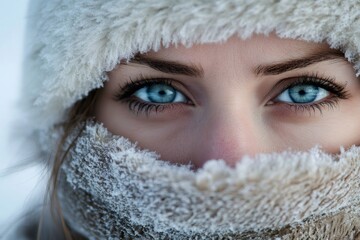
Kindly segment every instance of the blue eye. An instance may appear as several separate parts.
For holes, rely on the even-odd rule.
[[[156,83],[158,84],[153,84],[145,86],[137,90],[133,95],[137,97],[145,102],[158,103],[167,103],[182,102],[186,102],[186,98],[183,94],[178,91],[173,87],[169,85],[161,83]]]
[[[302,84],[291,87],[288,88],[279,95],[276,99],[277,101],[289,103],[301,104],[312,103],[323,99],[329,96],[330,95],[329,91],[315,85],[307,84]]]

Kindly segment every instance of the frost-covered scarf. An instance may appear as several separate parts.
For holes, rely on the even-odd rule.
[[[360,237],[360,148],[355,146],[337,155],[329,155],[316,148],[306,152],[294,152],[288,151],[276,154],[261,154],[253,158],[243,157],[234,168],[227,166],[223,160],[209,160],[202,168],[195,171],[188,166],[171,164],[162,160],[156,153],[141,149],[124,137],[112,135],[102,125],[92,122],[87,122],[85,127],[61,168],[59,179],[58,195],[66,221],[73,230],[91,239],[356,239]]]

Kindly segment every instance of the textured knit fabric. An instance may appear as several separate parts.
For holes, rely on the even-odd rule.
[[[254,158],[245,157],[238,162],[235,168],[231,168],[221,160],[209,160],[202,169],[194,171],[188,166],[178,166],[159,159],[156,153],[138,147],[127,139],[110,133],[100,124],[88,122],[62,167],[59,179],[59,197],[65,217],[71,227],[90,239],[257,239],[326,239],[355,239],[360,236],[360,147],[354,147],[337,155],[329,155],[316,148],[306,152],[287,152],[259,155]]]

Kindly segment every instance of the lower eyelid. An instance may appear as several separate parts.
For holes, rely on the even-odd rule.
[[[312,115],[318,113],[322,114],[327,111],[332,110],[334,110],[338,105],[340,100],[337,96],[334,96],[330,97],[325,100],[309,104],[292,104],[281,102],[276,102],[270,105],[267,105],[268,108],[269,106],[269,110],[274,111],[275,114],[283,117],[286,116],[292,117],[288,114],[291,112],[297,116],[305,116],[304,114],[307,113],[306,116],[314,116]]]
[[[159,118],[159,117],[168,119],[171,118],[177,118],[181,116],[184,116],[184,113],[189,110],[188,106],[182,103],[164,104],[150,104],[146,102],[142,102],[138,100],[133,99],[129,99],[124,102],[124,103],[128,105],[129,110],[137,115],[144,115],[147,117],[151,116],[154,117]]]

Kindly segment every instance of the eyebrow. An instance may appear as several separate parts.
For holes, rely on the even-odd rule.
[[[165,60],[155,59],[143,56],[138,54],[128,62],[146,65],[154,69],[162,72],[171,74],[184,75],[194,77],[198,77],[200,78],[204,76],[204,71],[202,67],[201,66],[197,66],[194,64],[190,65],[186,65],[175,61],[171,61]]]
[[[328,50],[315,53],[310,55],[295,59],[291,59],[286,61],[273,64],[265,65],[260,65],[256,67],[254,71],[256,75],[276,75],[293,70],[298,69],[304,68],[310,65],[324,61],[331,60],[345,60],[344,53],[339,50],[333,49]]]
[[[331,60],[345,60],[344,53],[339,50],[335,49],[331,49],[323,51],[317,52],[310,55],[273,64],[263,65],[258,65],[254,70],[255,75],[278,75],[292,70],[304,68],[310,65],[324,61]],[[174,61],[163,60],[151,58],[138,54],[128,62],[133,63],[146,65],[156,70],[166,73],[179,75],[183,75],[202,78],[204,75],[204,71],[202,67],[194,64],[188,65]],[[125,65],[128,63],[124,63]]]

